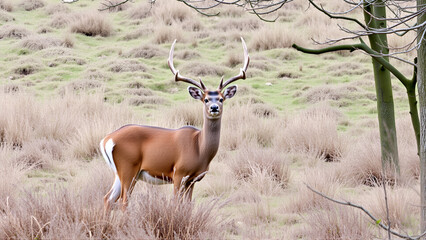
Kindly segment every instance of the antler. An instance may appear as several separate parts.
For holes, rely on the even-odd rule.
[[[174,44],[175,46],[176,40],[177,39],[175,39],[171,47],[169,55],[168,64],[170,68],[170,69],[175,76],[175,81],[181,81],[186,82],[195,86],[202,90],[206,90],[206,88],[201,80],[201,78],[199,83],[196,81],[192,79],[184,77],[180,75],[178,70],[176,70],[173,64]]]
[[[241,79],[246,79],[246,71],[248,67],[249,63],[249,57],[247,47],[245,42],[243,38],[241,37],[244,53],[244,62],[243,66],[240,70],[240,74],[229,79],[224,83],[223,82],[223,77],[220,83],[219,88],[220,91],[226,87],[226,86],[235,81]]]

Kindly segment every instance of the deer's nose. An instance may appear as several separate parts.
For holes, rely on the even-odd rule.
[[[219,108],[219,106],[215,104],[211,105],[210,108],[211,112],[218,112]]]

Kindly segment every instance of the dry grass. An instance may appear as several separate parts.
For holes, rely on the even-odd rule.
[[[3,9],[4,11],[11,12],[14,10],[14,5],[8,0],[0,0],[0,9]]]
[[[70,26],[71,32],[79,33],[88,36],[98,36],[107,37],[111,35],[113,31],[112,24],[105,15],[100,13],[96,11],[87,12],[81,13],[74,17],[73,23]]]
[[[343,239],[373,239],[374,237],[372,226],[369,223],[363,213],[357,209],[350,208],[346,206],[330,206],[330,203],[324,203],[327,210],[318,210],[306,217],[307,223],[305,230],[302,234],[304,239],[328,239],[332,240]]]
[[[45,12],[49,15],[60,14],[69,13],[71,10],[64,4],[58,3],[56,4],[50,4],[46,7]]]
[[[219,206],[217,200],[198,205],[178,201],[157,191],[149,191],[143,195],[135,194],[131,200],[130,205],[125,215],[117,209],[109,216],[104,214],[102,204],[99,200],[108,188],[107,174],[102,174],[107,170],[104,162],[95,161],[86,169],[73,167],[78,173],[74,181],[69,182],[67,187],[54,187],[38,192],[33,192],[22,187],[10,189],[7,204],[0,220],[0,238],[5,239],[39,238],[43,239],[64,238],[71,236],[78,239],[95,238],[127,239],[131,238],[190,239],[210,238],[211,236],[220,237],[225,233],[223,226],[216,214],[216,210]]]
[[[93,157],[97,152],[99,141],[105,134],[126,123],[132,122],[132,117],[126,108],[120,108],[114,109],[105,105],[102,97],[85,96],[85,97],[65,92],[63,98],[52,100],[46,103],[34,105],[35,100],[33,96],[23,93],[13,94],[1,94],[2,101],[5,105],[4,110],[10,114],[0,116],[0,136],[2,136],[1,142],[15,146],[23,147],[28,143],[45,139],[52,140],[56,140],[62,143],[67,151],[68,156],[74,155],[82,158]],[[61,114],[57,114],[60,108]],[[111,115],[111,111],[116,112]]]
[[[313,210],[318,210],[323,208],[326,206],[330,206],[328,200],[322,197],[308,189],[305,184],[309,186],[319,192],[325,195],[333,198],[338,195],[338,192],[342,185],[342,183],[334,174],[330,174],[330,170],[325,167],[321,168],[312,168],[306,169],[303,173],[302,179],[300,179],[298,185],[295,186],[294,193],[291,193],[291,197],[289,202],[284,206],[285,212],[300,213],[305,212]]]
[[[414,217],[420,213],[420,197],[417,190],[402,188],[394,188],[388,185],[387,186],[387,197],[389,212],[389,218],[391,227],[395,229],[417,228],[417,223]],[[388,225],[387,218],[384,191],[382,187],[376,187],[371,189],[370,193],[364,198],[362,198],[362,203],[377,219],[381,219],[384,224]]]
[[[135,6],[133,6],[127,10],[127,16],[131,19],[144,19],[152,15],[151,7],[152,7],[150,3],[146,2],[142,2],[144,3],[140,3]],[[135,5],[134,3],[133,5]]]
[[[42,34],[44,35],[31,35],[24,38],[20,41],[19,46],[27,48],[31,50],[40,50],[53,47],[57,47],[61,46],[66,47],[73,47],[73,40],[67,36],[64,40],[58,39],[54,37],[46,35]]]
[[[288,29],[284,27],[280,27],[276,25],[266,25],[266,26],[253,33],[252,41],[251,39],[250,44],[250,48],[256,50],[256,51],[273,49],[276,48],[290,48],[292,44],[296,43],[301,46],[306,45],[304,39],[307,39],[299,32],[292,32]]]
[[[126,59],[122,60],[121,59],[117,59],[117,60],[111,62],[106,66],[109,66],[109,71],[117,73],[124,72],[145,72],[147,69],[147,67],[143,64],[136,60],[130,60]]]
[[[235,156],[228,161],[230,168],[238,180],[253,180],[253,182],[258,181],[265,175],[275,181],[282,187],[287,187],[290,177],[289,167],[284,159],[283,155],[279,154],[273,149],[259,149],[254,143],[248,143],[240,148]]]
[[[345,145],[343,140],[337,131],[337,120],[339,113],[325,105],[319,105],[317,106],[299,114],[299,115],[289,120],[279,139],[277,141],[277,147],[287,149],[288,151],[301,152],[306,152],[311,154],[326,161],[326,162],[339,161],[343,151],[345,150]]]
[[[31,31],[30,31],[23,27],[18,25],[6,24],[8,25],[3,25],[1,29],[0,30],[0,39],[7,38],[12,38],[21,39],[27,36],[31,35]]]
[[[9,13],[1,9],[0,10],[0,21],[5,22],[10,22],[15,20],[15,18]]]
[[[21,7],[25,10],[27,11],[31,11],[45,6],[45,5],[44,1],[40,0],[24,0],[18,5]]]
[[[172,43],[176,38],[179,43],[183,43],[187,41],[185,36],[182,32],[181,30],[177,29],[175,27],[164,25],[160,25],[156,30],[154,34],[154,43],[159,44],[168,43]]]
[[[151,58],[160,56],[165,58],[167,56],[167,52],[160,48],[156,46],[150,45],[142,45],[142,46],[135,48],[126,53],[123,54],[123,56],[128,57],[141,58],[150,59]]]
[[[68,26],[69,24],[73,22],[73,19],[71,15],[62,13],[58,13],[60,14],[54,14],[51,19],[49,23],[49,26],[55,28],[64,28]]]

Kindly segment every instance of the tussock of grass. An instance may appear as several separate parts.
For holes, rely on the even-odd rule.
[[[102,14],[97,11],[91,11],[87,12],[81,13],[74,17],[73,22],[70,26],[71,32],[79,33],[88,36],[98,36],[107,37],[111,35],[113,31],[112,25],[106,16]]]
[[[168,43],[172,43],[176,38],[178,42],[182,43],[186,42],[186,38],[182,31],[171,26],[159,26],[156,30],[154,34],[154,43],[159,44]]]
[[[124,59],[126,60],[118,60],[118,59],[108,64],[109,68],[109,71],[117,73],[124,72],[145,72],[147,69],[147,67],[143,64],[136,60]]]
[[[290,177],[290,173],[286,162],[281,154],[277,154],[273,149],[257,149],[255,145],[251,144],[247,144],[240,149],[233,159],[229,161],[231,169],[237,178],[241,180],[246,179],[253,178],[257,180],[260,179],[255,177],[256,174],[259,174],[259,171],[263,171],[276,182],[283,187],[287,185]]]
[[[62,13],[58,13],[60,14],[54,14],[51,19],[49,23],[49,26],[54,28],[58,28],[58,29],[67,27],[69,24],[73,22],[73,19],[71,15]]]
[[[31,50],[40,50],[52,47],[57,47],[62,46],[66,47],[70,47],[74,46],[72,40],[68,39],[62,40],[51,36],[43,35],[31,35],[22,39],[19,43],[21,47],[23,47],[27,48]]]
[[[158,47],[150,45],[145,45],[135,48],[124,54],[122,55],[126,57],[142,58],[149,59],[155,57],[160,56],[165,58],[167,56],[167,52],[164,50]]]
[[[262,22],[258,21],[258,19],[249,18],[237,19],[227,19],[225,18],[218,22],[215,28],[221,31],[227,32],[242,31],[250,31],[259,29],[261,26]]]
[[[143,3],[135,4],[133,4],[133,6],[131,8],[127,9],[127,16],[131,19],[144,19],[152,15],[152,9],[151,11],[152,6],[150,3],[144,2]]]
[[[314,212],[307,217],[307,223],[308,225],[302,233],[304,238],[309,239],[371,239],[375,237],[371,232],[371,225],[362,214],[360,210],[344,206],[336,205],[330,206],[330,203],[324,203],[328,206],[323,208],[328,210],[318,210]]]
[[[45,8],[45,12],[49,15],[60,14],[65,14],[70,12],[71,11],[67,6],[67,5],[61,3],[58,3],[54,4],[50,4]]]
[[[15,20],[15,19],[12,15],[5,11],[1,9],[0,10],[0,21],[6,22],[10,22]]]
[[[23,27],[18,25],[14,25],[8,24],[7,25],[3,25],[1,29],[0,27],[0,39],[7,38],[12,38],[21,39],[27,36],[31,35],[31,31],[30,31]]]
[[[369,72],[369,70],[362,67],[360,64],[356,63],[342,63],[340,64],[335,64],[329,67],[328,68],[327,70],[331,75],[339,77],[341,76],[354,75],[361,75]]]
[[[45,6],[45,5],[44,1],[40,0],[24,0],[18,5],[21,7],[25,10],[27,11],[31,11]]]
[[[14,10],[14,5],[8,0],[0,0],[0,9],[3,9],[4,11],[11,12]]]
[[[417,192],[417,190],[400,188],[395,188],[387,185],[387,202],[389,210],[389,218],[391,227],[395,229],[402,229],[410,227],[416,227],[417,223],[412,217],[420,213],[420,208],[418,207],[420,203],[420,198]],[[362,199],[363,205],[377,218],[382,220],[384,224],[389,225],[387,221],[386,207],[385,198],[384,194],[383,187],[376,187],[371,189],[371,194],[367,197]]]
[[[153,104],[155,105],[164,104],[168,102],[165,98],[160,97],[156,96],[140,96],[136,97],[133,97],[128,100],[129,104],[133,106],[139,106],[147,104]]]
[[[222,76],[226,73],[225,72],[224,68],[216,65],[204,63],[197,62],[197,63],[192,62],[188,62],[188,63],[183,64],[182,69],[181,71],[187,75],[198,76],[208,76],[206,75],[215,76]]]
[[[288,29],[283,27],[271,27],[270,25],[266,25],[266,26],[253,33],[253,37],[250,43],[250,48],[256,50],[256,51],[273,49],[276,48],[290,48],[292,44],[296,43],[301,46],[306,45],[303,37],[300,32],[292,32]]]
[[[329,115],[328,113],[333,112],[326,105],[320,105],[308,111],[303,112],[289,121],[278,141],[279,146],[288,150],[291,151],[307,152],[321,158],[326,161],[338,161],[340,158],[345,148],[344,142],[337,132],[337,121],[336,116]]]

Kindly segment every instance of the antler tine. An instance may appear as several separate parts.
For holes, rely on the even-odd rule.
[[[240,70],[240,73],[236,76],[233,77],[229,79],[224,83],[223,82],[223,77],[222,79],[219,86],[219,90],[221,90],[231,83],[237,80],[242,79],[244,80],[246,77],[246,71],[248,67],[250,59],[249,58],[247,47],[245,42],[243,38],[241,37],[244,53],[244,62],[243,66]]]
[[[175,81],[182,81],[193,85],[197,87],[202,90],[204,90],[206,89],[204,85],[200,79],[200,83],[192,79],[184,77],[180,75],[178,70],[175,69],[173,62],[174,47],[176,42],[176,39],[175,39],[172,45],[169,53],[168,64],[170,69],[175,76]]]

